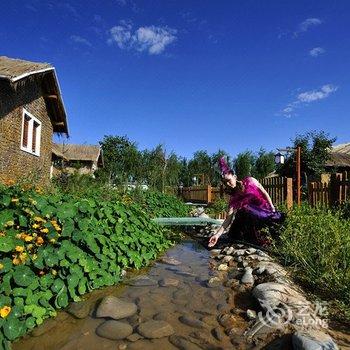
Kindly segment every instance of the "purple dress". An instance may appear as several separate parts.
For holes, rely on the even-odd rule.
[[[270,226],[281,221],[282,219],[282,215],[279,211],[274,211],[261,190],[258,186],[258,181],[251,177],[245,177],[242,181],[244,188],[242,192],[237,192],[230,196],[229,207],[236,210],[236,214],[235,219],[230,229],[229,234],[231,238],[251,240],[261,245],[266,245],[267,243],[265,238],[261,236],[260,231],[263,227]]]

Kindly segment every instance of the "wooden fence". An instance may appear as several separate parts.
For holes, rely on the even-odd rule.
[[[331,206],[341,204],[347,201],[350,201],[350,172],[344,172],[342,173],[332,174],[329,180],[323,181],[319,181],[309,182],[308,187],[308,201],[310,205],[315,206]]]
[[[260,181],[271,197],[274,204],[278,206],[281,205],[286,204],[289,209],[293,204],[293,196],[292,179],[283,177],[276,177],[274,178],[266,178]],[[225,198],[228,202],[229,196],[225,194],[222,187],[213,187],[209,185],[201,186],[186,187],[182,189],[180,194],[183,199],[190,202],[207,204],[211,203],[220,198]]]

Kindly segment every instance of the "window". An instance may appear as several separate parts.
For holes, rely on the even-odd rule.
[[[40,154],[40,150],[41,128],[41,122],[31,114],[23,108],[22,136],[21,139],[21,149],[29,153],[39,156]]]

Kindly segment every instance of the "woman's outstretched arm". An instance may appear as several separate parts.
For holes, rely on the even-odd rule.
[[[220,227],[213,236],[212,235],[209,241],[208,247],[214,247],[217,242],[219,238],[225,231],[230,225],[232,221],[235,211],[233,208],[229,208],[226,219],[224,221]]]

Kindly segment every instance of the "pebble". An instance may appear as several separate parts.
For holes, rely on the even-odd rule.
[[[257,316],[256,311],[249,309],[247,309],[246,314],[249,320],[252,320],[256,319]]]
[[[80,302],[74,302],[69,305],[66,311],[70,314],[79,319],[81,319],[85,318],[89,315],[90,311],[90,305],[88,302],[82,301]]]
[[[226,250],[226,255],[231,255],[234,251],[235,250],[234,247],[229,247],[227,251]]]
[[[209,279],[206,283],[207,287],[211,288],[220,286],[221,284],[221,279],[218,277],[213,277]]]
[[[164,278],[159,281],[159,285],[162,287],[166,287],[171,286],[177,287],[178,286],[180,281],[176,279],[172,278]]]
[[[168,323],[164,321],[152,320],[148,321],[140,324],[138,328],[138,333],[139,333],[146,338],[152,339],[154,338],[158,338],[167,337],[173,334],[174,330],[172,326]]]
[[[227,271],[228,269],[228,265],[226,264],[220,264],[217,269],[219,271]]]
[[[172,265],[176,266],[182,264],[182,262],[172,257],[165,257],[167,256],[160,258],[160,262],[164,263],[165,264]]]
[[[244,284],[254,284],[254,278],[252,272],[253,271],[252,268],[246,266],[244,274],[241,280],[241,283]]]
[[[256,253],[256,249],[254,248],[250,248],[246,250],[245,253],[249,255],[252,254]]]
[[[132,334],[126,338],[127,340],[131,342],[135,342],[143,338],[142,337],[141,335],[137,333],[134,333]]]
[[[183,337],[175,335],[173,335],[169,337],[169,340],[173,345],[182,350],[201,350],[202,348]]]
[[[116,320],[132,316],[137,312],[137,308],[136,304],[124,301],[114,296],[108,296],[103,298],[96,311],[96,317],[101,318],[112,318]]]
[[[119,340],[124,339],[132,334],[133,330],[133,328],[128,324],[123,322],[112,320],[108,320],[99,325],[96,330],[97,335],[101,337],[113,340]]]
[[[230,255],[225,256],[222,260],[222,261],[226,263],[227,263],[231,261],[232,259],[233,261],[233,257]]]
[[[195,318],[193,318],[189,316],[184,315],[179,317],[179,321],[182,323],[195,328],[205,328],[207,325],[203,322]]]

